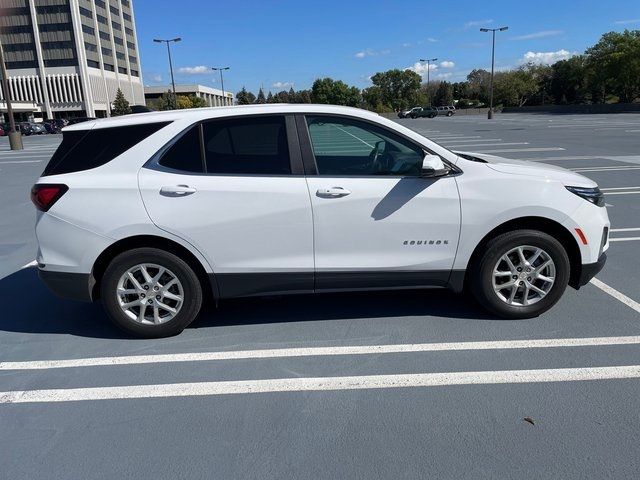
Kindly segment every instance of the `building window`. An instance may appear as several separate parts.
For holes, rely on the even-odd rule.
[[[139,63],[137,61],[137,57],[133,56],[131,56],[129,57],[130,63],[135,64]]]
[[[113,56],[113,53],[111,49],[104,47],[102,47],[101,50],[103,55],[108,56]]]
[[[116,55],[117,59],[121,60],[125,60],[126,58],[125,59],[125,54],[120,52],[116,52]]]
[[[111,5],[110,6],[110,10],[113,15],[118,16],[120,15],[119,9],[118,8]]]
[[[106,63],[103,64],[104,69],[110,71],[115,72],[114,65]]]
[[[134,33],[132,29],[128,27],[125,27],[126,34],[132,36],[134,35]]]
[[[130,2],[127,0],[122,0],[122,2],[121,2],[123,6],[127,6],[128,7],[130,6]]]
[[[101,15],[97,14],[96,17],[98,22],[104,24],[104,25],[108,25],[108,21],[107,18]]]
[[[120,23],[113,21],[112,20],[112,25],[113,29],[120,31],[122,31],[122,27]]]
[[[126,76],[127,72],[127,69],[124,67],[120,67],[119,65],[118,70],[118,72],[121,74],[125,74]]]
[[[137,70],[133,70],[133,68],[131,71],[131,75],[137,77],[139,77],[139,72]]]
[[[111,39],[109,34],[106,32],[100,31],[99,34],[100,38],[102,39],[110,42]]]
[[[118,45],[124,45],[124,40],[116,36],[114,36],[114,42]]]
[[[100,7],[106,9],[106,5],[104,1],[102,0],[95,0],[95,4]]]
[[[135,52],[136,47],[134,43],[129,41],[128,40],[127,45],[130,50],[134,50]]]
[[[132,22],[132,17],[128,14],[123,12],[123,18],[127,21]]]
[[[84,42],[85,49],[88,51],[94,52],[98,52],[97,45],[87,42]]]
[[[87,66],[92,68],[96,68],[96,69],[100,68],[100,66],[99,62],[93,60],[87,59]]]
[[[95,29],[89,26],[83,24],[82,27],[82,31],[87,34],[94,36],[95,36]]]
[[[91,11],[83,7],[79,7],[80,14],[86,17],[86,18],[93,19],[93,15]]]

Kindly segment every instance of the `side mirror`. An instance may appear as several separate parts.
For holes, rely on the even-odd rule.
[[[450,170],[444,163],[439,155],[426,154],[423,160],[421,176],[426,178],[443,176],[448,174]]]

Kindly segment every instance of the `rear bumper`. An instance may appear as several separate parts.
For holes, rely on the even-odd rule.
[[[576,285],[571,285],[577,289],[585,285],[602,270],[606,262],[607,258],[606,253],[602,253],[599,258],[597,262],[589,264],[583,264],[582,267],[580,276],[577,280]]]
[[[92,296],[93,280],[90,274],[59,272],[39,270],[38,274],[43,283],[56,295],[62,298],[85,302],[92,302]]]

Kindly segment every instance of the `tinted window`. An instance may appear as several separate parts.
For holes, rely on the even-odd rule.
[[[270,174],[279,175],[291,173],[289,154],[286,132],[285,120],[283,116],[265,116],[240,119],[208,122],[203,125],[204,142],[207,173],[214,174]]]
[[[388,130],[368,123],[346,118],[323,116],[308,116],[307,123],[319,174],[345,176],[378,175],[401,176],[420,176],[424,154],[421,148]]]
[[[63,140],[43,172],[43,176],[68,173],[86,170],[98,167],[109,162],[169,123],[153,123],[148,124],[119,127],[63,132]]]
[[[160,165],[177,170],[203,173],[203,168],[200,144],[199,130],[199,126],[194,126],[174,143],[163,155],[159,162]]]

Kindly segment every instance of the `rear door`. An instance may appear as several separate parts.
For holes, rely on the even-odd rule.
[[[198,249],[209,261],[212,266],[221,296],[228,297],[292,290],[313,291],[313,242],[311,205],[302,169],[293,118],[282,115],[259,115],[213,120],[192,126],[140,171],[139,184],[145,205],[152,220],[157,226],[186,240]]]
[[[298,118],[301,133],[302,143],[307,169],[317,169],[317,175],[308,175],[307,180],[313,208],[316,275],[316,289],[391,287],[431,285],[445,285],[448,281],[457,248],[460,226],[460,203],[455,177],[425,178],[420,177],[424,152],[420,146],[382,126],[348,117],[321,115],[310,115]]]

